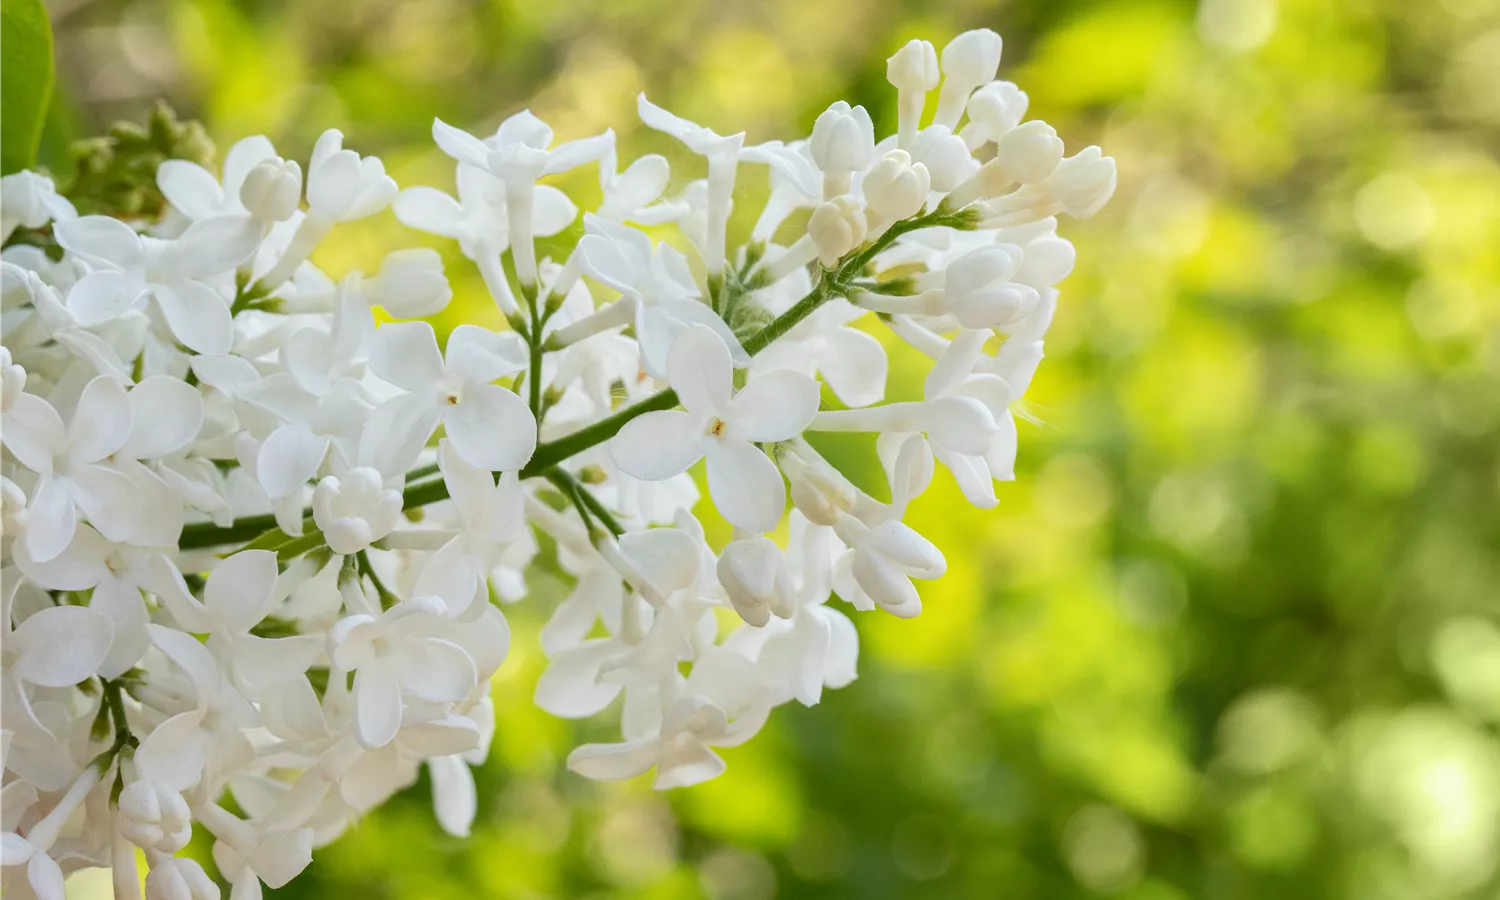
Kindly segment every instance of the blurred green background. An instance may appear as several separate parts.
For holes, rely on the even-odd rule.
[[[888,129],[895,115],[883,59],[905,40],[991,26],[1006,38],[1002,71],[1075,149],[1096,141],[1119,160],[1119,194],[1095,220],[1062,225],[1080,251],[1023,424],[1019,477],[993,512],[971,510],[942,473],[911,520],[946,551],[950,574],[924,587],[919,620],[862,614],[860,680],[811,709],[783,706],[755,742],[728,752],[729,774],[698,788],[656,795],[645,781],[593,785],[564,771],[567,750],[609,727],[552,720],[529,702],[543,659],[532,638],[565,583],[539,573],[532,600],[509,609],[518,639],[494,686],[499,724],[472,840],[448,839],[435,825],[425,782],[370,817],[278,896],[332,898],[1121,898],[1125,900],[1500,898],[1500,174],[1500,1],[1486,0],[1163,0],[1159,2],[706,0],[321,0],[52,0],[60,77],[41,157],[63,171],[67,142],[166,99],[221,143],[263,131],[287,157],[303,159],[321,128],[341,127],[353,148],[382,154],[399,183],[452,187],[451,163],[427,139],[432,115],[481,132],[527,104],[568,139],[614,126],[626,159],[663,145],[633,122],[635,91],[721,131],[748,130],[750,141],[801,135],[832,99],[864,103]],[[444,250],[459,298],[450,317],[496,319],[476,276],[451,243],[433,242],[383,215],[342,231],[317,259],[334,274],[375,265],[390,247],[425,242]],[[891,395],[920,391],[916,361],[896,356]]]

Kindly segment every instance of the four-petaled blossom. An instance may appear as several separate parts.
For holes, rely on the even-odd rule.
[[[354,672],[354,733],[361,746],[371,749],[382,746],[394,739],[402,721],[403,691],[430,702],[457,702],[467,696],[478,680],[474,661],[460,645],[440,637],[445,622],[443,601],[433,597],[419,597],[399,603],[379,616],[354,615],[339,621],[329,633],[329,654],[340,672]]]
[[[527,366],[526,347],[514,333],[497,333],[472,325],[460,325],[448,337],[446,358],[439,350],[433,328],[425,322],[389,323],[375,332],[369,367],[376,375],[407,392],[387,401],[372,417],[363,442],[375,447],[371,464],[382,472],[401,471],[412,461],[440,422],[457,452],[470,464],[494,471],[517,471],[529,460],[536,445],[536,420],[526,403],[512,391],[493,382]]]
[[[736,393],[732,388],[733,372],[728,348],[712,330],[697,325],[684,331],[674,342],[668,364],[669,381],[685,409],[650,412],[631,421],[612,442],[612,457],[624,472],[638,478],[660,481],[675,476],[706,456],[709,490],[720,512],[732,523],[747,530],[766,531],[774,527],[784,508],[785,492],[781,476],[772,460],[754,444],[782,442],[800,434],[813,421],[819,402],[817,383],[803,373],[787,370],[769,372]]]

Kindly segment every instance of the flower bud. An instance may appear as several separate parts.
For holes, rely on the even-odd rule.
[[[911,147],[911,157],[928,170],[931,190],[946,193],[958,185],[978,167],[964,141],[944,125],[932,125],[918,133]]]
[[[1088,217],[1098,211],[1114,192],[1116,185],[1116,167],[1113,158],[1103,156],[1099,146],[1089,146],[1073,156],[1062,160],[1051,175],[1051,184],[1053,199],[1060,210],[1076,218]]]
[[[867,230],[867,224],[864,211],[857,200],[847,195],[841,195],[818,205],[814,210],[808,224],[808,233],[816,245],[820,261],[826,266],[834,266],[839,259],[859,246],[864,240]]]
[[[931,177],[926,167],[920,163],[913,163],[910,154],[900,149],[890,151],[873,166],[863,179],[863,191],[868,209],[885,221],[896,221],[916,214],[921,210],[931,190]]]
[[[300,167],[297,162],[277,159],[267,159],[258,164],[247,173],[239,194],[241,203],[254,218],[262,222],[278,222],[289,218],[297,209],[300,201],[302,183]]]
[[[316,523],[334,552],[345,555],[357,553],[394,530],[401,512],[402,498],[397,491],[385,489],[379,472],[366,466],[347,470],[343,477],[327,476],[319,482],[314,491],[312,504]]]
[[[965,32],[952,39],[943,49],[941,57],[941,68],[946,78],[956,83],[967,85],[971,88],[988,83],[994,79],[1001,59],[1002,49],[1002,37],[991,29],[977,29]]]
[[[27,374],[24,368],[19,365],[13,363],[9,348],[0,347],[0,412],[8,411],[13,403],[24,390]]]
[[[1028,96],[1011,82],[995,81],[977,90],[968,98],[967,107],[969,122],[964,131],[964,137],[971,148],[996,138],[1019,124],[1024,116],[1029,102]]]
[[[810,139],[810,150],[815,163],[824,173],[837,173],[858,171],[869,165],[874,153],[873,123],[867,111],[861,106],[850,107],[846,101],[836,101],[817,118]]]
[[[811,465],[791,479],[791,495],[794,506],[813,524],[831,526],[837,524],[840,515],[854,505],[856,498],[852,486],[820,465]]]
[[[911,40],[887,60],[887,81],[901,91],[926,92],[937,86],[941,77],[937,54],[931,43],[924,40]]]
[[[137,779],[125,787],[118,800],[118,826],[122,834],[133,843],[145,849],[155,849],[165,853],[173,853],[185,846],[191,837],[191,812],[180,793],[163,783],[147,779]]]
[[[145,878],[145,900],[219,900],[221,895],[218,888],[202,869],[201,865],[192,859],[176,857],[166,857],[157,860]]]
[[[381,305],[391,316],[403,319],[430,316],[444,309],[452,299],[452,289],[445,275],[441,256],[432,248],[412,248],[391,252],[384,258],[379,274],[365,282],[364,290],[371,303]]]
[[[1041,120],[1034,120],[1010,129],[998,138],[995,162],[999,163],[1008,179],[1023,184],[1031,184],[1041,181],[1053,173],[1061,161],[1064,150],[1063,142],[1057,137],[1055,129]]]
[[[948,310],[967,328],[1001,328],[1034,309],[1040,298],[1034,289],[1010,281],[1020,267],[1023,256],[1020,248],[1005,243],[978,248],[954,260],[946,271],[944,292]]]
[[[716,568],[719,580],[735,609],[748,624],[757,627],[766,626],[772,614],[785,618],[795,615],[795,591],[781,550],[775,543],[762,535],[728,543],[719,559]]]

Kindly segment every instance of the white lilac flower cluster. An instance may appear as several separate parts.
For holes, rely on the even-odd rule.
[[[185,161],[163,163],[156,180],[171,209],[159,222],[78,215],[47,178],[26,172],[3,179],[4,233],[50,226],[55,250],[15,241],[3,251],[3,800],[5,895],[60,898],[66,871],[112,865],[117,897],[138,897],[137,847],[150,865],[144,892],[153,900],[218,897],[218,888],[182,850],[195,825],[212,835],[214,862],[239,899],[288,882],[321,846],[429,767],[439,825],[462,836],[476,815],[471,765],[484,760],[495,724],[487,683],[508,655],[509,629],[500,605],[525,597],[527,569],[545,542],[577,585],[539,635],[549,663],[535,690],[540,708],[571,719],[617,710],[622,740],[576,747],[567,767],[591,779],[623,779],[654,769],[657,788],[694,785],[725,769],[714,749],[747,741],[781,702],[810,704],[856,677],[857,631],[827,600],[910,618],[922,608],[913,580],[941,576],[941,551],[901,520],[941,462],[976,506],[995,505],[994,481],[1011,479],[1017,435],[1011,408],[1028,389],[1073,251],[1054,217],[1092,215],[1114,190],[1114,163],[1092,146],[1069,157],[1051,126],[1024,119],[1027,95],[996,77],[1002,42],[992,31],[968,31],[942,50],[914,40],[889,59],[888,78],[899,92],[898,132],[877,142],[868,111],[839,101],[818,117],[809,139],[748,145],[638,99],[641,120],[685,145],[690,180],[674,193],[667,159],[649,154],[620,169],[613,132],[557,144],[547,124],[523,111],[483,139],[435,121],[436,144],[457,162],[457,197],[423,186],[400,191],[378,160],[343,147],[339,131],[322,135],[305,170],[258,136],[235,144],[218,175]],[[307,260],[331,230],[391,207],[405,225],[458,240],[511,327],[457,326],[442,347],[428,322],[452,296],[438,254],[424,248],[393,251],[374,274],[332,280]],[[807,431],[876,432],[891,501],[862,493],[804,439]],[[537,258],[537,239],[568,230],[580,212],[549,176],[597,166],[603,198],[564,259]],[[882,403],[888,366],[880,332],[933,359],[922,400]],[[767,165],[772,186],[747,241],[731,250],[727,235],[738,170]],[[703,459],[712,503],[735,532],[716,554],[691,510],[700,497],[688,470]],[[789,482],[792,507],[786,548],[766,536],[783,523]],[[820,411],[820,378],[843,408]]]

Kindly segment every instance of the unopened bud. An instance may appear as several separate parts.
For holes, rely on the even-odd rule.
[[[926,92],[937,86],[941,77],[937,54],[932,44],[924,40],[911,40],[887,60],[887,80],[899,90]]]
[[[853,250],[864,241],[867,231],[867,224],[864,211],[858,201],[845,194],[817,205],[808,223],[808,232],[817,248],[820,261],[826,266],[834,266],[839,259]]]
[[[772,614],[785,618],[795,615],[795,592],[782,552],[776,544],[762,535],[728,543],[720,557],[716,569],[719,580],[735,609],[748,624],[757,627],[766,626]]]
[[[813,524],[829,526],[837,524],[842,513],[852,507],[856,499],[853,489],[848,483],[813,465],[791,479],[791,495],[794,506]]]
[[[1062,159],[1064,147],[1054,128],[1038,119],[1018,126],[1004,133],[997,141],[996,162],[1002,165],[1009,180],[1023,184],[1036,183],[1051,175]]]
[[[219,889],[196,861],[187,858],[167,857],[156,860],[145,880],[145,900],[219,900],[221,895]]]
[[[1089,146],[1073,156],[1062,160],[1051,175],[1051,184],[1054,201],[1060,210],[1076,218],[1088,217],[1097,212],[1112,195],[1116,186],[1116,167],[1113,158],[1103,156],[1099,146]]]
[[[926,167],[920,163],[913,163],[911,156],[905,150],[891,150],[872,167],[863,180],[863,190],[868,208],[883,220],[896,221],[914,215],[921,210],[931,190],[931,177]]]
[[[952,39],[942,51],[941,66],[944,76],[955,83],[967,85],[971,88],[988,83],[994,79],[1001,59],[1003,42],[1000,35],[989,28],[966,31]]]
[[[297,162],[270,158],[258,164],[248,172],[240,190],[240,201],[253,217],[263,222],[278,222],[289,218],[297,209],[300,201],[302,184],[301,169]]]
[[[452,289],[445,275],[441,256],[432,248],[412,248],[391,252],[384,258],[379,274],[365,283],[364,289],[370,301],[383,307],[395,318],[417,318],[433,315],[445,308],[452,298]]]
[[[966,144],[947,127],[942,125],[932,125],[918,133],[911,147],[911,157],[929,173],[931,190],[946,193],[961,183],[977,167]]]
[[[182,795],[162,782],[146,779],[137,779],[125,787],[118,799],[118,826],[122,834],[133,843],[145,849],[154,849],[166,853],[173,853],[185,846],[191,837],[191,813]]]
[[[810,150],[815,163],[824,173],[838,173],[858,171],[869,165],[874,153],[873,123],[867,111],[861,106],[850,107],[846,101],[837,101],[821,114],[815,122],[810,140]]]
[[[1029,101],[1028,95],[1011,82],[995,81],[977,90],[967,100],[967,110],[969,122],[962,134],[971,149],[989,141],[994,140],[1007,131],[1018,126],[1025,114]]]
[[[1020,248],[1007,244],[996,244],[978,248],[960,257],[948,266],[945,277],[945,297],[948,309],[967,328],[993,328],[1004,327],[1034,309],[1040,297],[1033,288],[1010,281],[1020,268],[1023,256]]]

